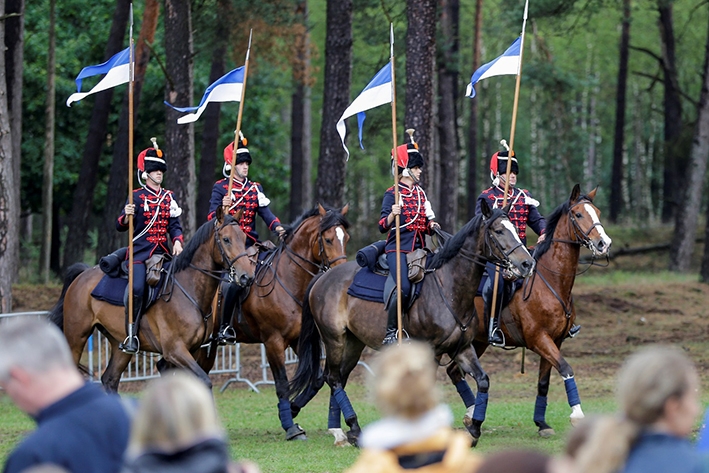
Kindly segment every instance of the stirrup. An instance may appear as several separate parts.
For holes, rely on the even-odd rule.
[[[236,342],[236,333],[234,329],[231,325],[229,325],[223,328],[225,329],[220,330],[218,334],[217,341],[219,345],[228,345],[226,344],[234,345]]]
[[[565,338],[573,338],[578,335],[579,332],[581,328],[581,325],[579,325],[573,324]]]
[[[117,347],[123,352],[131,355],[135,354],[139,351],[140,345],[137,335],[132,336],[128,337]]]
[[[387,345],[396,344],[398,340],[398,333],[397,329],[387,329],[386,335],[385,336],[382,342],[382,345]]]
[[[488,341],[489,344],[496,347],[505,347],[505,338],[503,333],[501,329],[497,327],[489,334]]]

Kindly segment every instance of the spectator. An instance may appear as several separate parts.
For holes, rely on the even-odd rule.
[[[105,394],[98,386],[86,382],[78,371],[65,338],[57,327],[42,319],[25,317],[17,317],[0,324],[0,386],[20,409],[30,415],[37,422],[38,428],[21,442],[10,455],[4,467],[4,473],[17,473],[37,465],[50,463],[75,473],[119,473],[128,440],[130,420],[118,396]]]
[[[436,365],[433,352],[427,345],[420,342],[412,342],[401,346],[392,346],[385,349],[376,362],[374,395],[379,408],[385,418],[364,428],[360,438],[360,445],[363,449],[361,456],[346,473],[414,472],[434,471],[442,473],[454,472],[459,473],[473,472],[480,462],[480,458],[470,450],[471,438],[467,433],[454,431],[451,427],[452,415],[448,406],[438,404],[438,393],[436,385]]]
[[[653,473],[657,472],[690,473],[702,471],[702,459],[689,442],[688,438],[700,412],[699,399],[699,377],[693,364],[679,349],[657,346],[640,350],[629,358],[619,372],[617,388],[618,402],[620,411],[618,417],[598,419],[591,427],[586,440],[576,451],[576,469],[578,473]]]
[[[258,468],[251,464],[236,465],[230,462],[227,446],[224,439],[224,434],[219,424],[211,393],[197,378],[186,372],[177,371],[155,381],[148,387],[137,411],[132,429],[124,473],[168,473],[175,472],[230,473],[238,472],[251,473],[258,473]]]
[[[476,472],[477,473],[547,473],[552,471],[551,467],[552,461],[551,457],[543,453],[530,450],[508,450],[498,452],[488,456],[480,465]]]

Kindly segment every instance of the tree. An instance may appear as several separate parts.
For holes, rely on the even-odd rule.
[[[127,246],[126,235],[116,231],[116,219],[126,202],[128,194],[128,161],[129,157],[128,148],[129,103],[128,91],[126,87],[119,122],[119,126],[116,141],[114,145],[106,197],[106,203],[99,233],[97,255],[105,255],[122,246]],[[138,39],[135,46],[135,57],[133,95],[133,120],[135,125],[140,108],[141,97],[145,76],[150,58],[150,49],[148,45],[153,43],[158,22],[160,4],[158,0],[146,0]],[[130,160],[136,155],[131,149]],[[131,188],[134,179],[131,175]]]
[[[674,234],[670,249],[670,261],[669,270],[684,272],[689,270],[695,244],[695,236],[698,224],[698,218],[702,200],[702,193],[709,152],[709,35],[705,48],[705,58],[703,76],[703,81],[697,113],[697,117],[691,151],[689,165],[683,183],[683,204],[677,208],[677,217]],[[705,249],[702,265],[702,278],[705,278],[704,268],[709,267],[709,252]]]
[[[71,232],[71,237],[66,239],[64,250],[63,267],[65,269],[74,262],[83,261],[86,247],[88,231],[90,227],[90,218],[94,194],[97,182],[99,160],[105,141],[107,130],[107,126],[113,94],[113,89],[109,89],[94,95],[94,102],[79,175],[73,198],[73,203],[69,217]],[[117,0],[109,35],[104,56],[104,62],[124,48],[124,39],[130,11],[130,0]]]
[[[458,111],[456,106],[458,99],[458,91],[459,15],[460,4],[458,0],[441,0],[440,23],[442,41],[439,50],[438,77],[439,94],[438,117],[438,133],[440,145],[440,164],[441,168],[440,195],[448,198],[438,198],[438,219],[442,227],[451,230],[457,229],[459,168],[460,162],[457,128]]]
[[[172,104],[188,104],[192,102],[193,92],[193,48],[190,0],[165,0],[165,9],[168,13],[164,15],[165,33],[165,54],[167,81],[165,95],[165,100]],[[195,188],[196,181],[194,151],[194,124],[182,125],[176,123],[181,113],[169,108],[166,112],[165,152],[168,165],[173,171],[170,175],[170,186],[182,210],[181,221],[186,240],[191,237],[196,228],[196,195]]]
[[[412,128],[416,130],[416,136],[421,154],[431,161],[433,156],[433,127],[434,93],[433,80],[435,63],[436,33],[436,0],[407,0],[407,13],[408,25],[406,39],[406,85],[405,128]],[[422,181],[425,185],[431,177],[430,167],[422,175]],[[436,195],[435,189],[429,189],[429,193]]]
[[[475,214],[476,202],[478,194],[477,185],[478,147],[478,139],[477,135],[478,127],[478,100],[470,100],[470,120],[468,128],[468,142],[467,193],[467,217],[469,221]],[[481,33],[482,33],[482,12],[483,0],[476,0],[475,19],[473,39],[472,64],[472,71],[477,70],[480,65]]]
[[[12,281],[17,269],[19,246],[18,232],[19,222],[19,201],[16,190],[17,186],[14,180],[15,160],[20,158],[13,155],[13,142],[9,119],[6,68],[5,54],[0,54],[0,312],[10,312],[12,307]],[[0,0],[0,44],[5,44],[5,0]]]
[[[352,0],[327,0],[327,14],[324,79],[324,91],[317,179],[316,184],[316,201],[340,208],[344,201],[345,167],[345,154],[335,125],[349,103],[352,62]]]
[[[55,61],[56,39],[55,27],[56,19],[56,0],[50,0],[50,25],[48,34],[49,38],[47,73],[46,115],[42,198],[42,206],[44,213],[42,225],[42,240],[40,262],[40,273],[45,284],[49,281],[52,234],[53,210],[53,179],[54,157],[55,113]]]
[[[617,221],[623,206],[622,187],[625,115],[629,49],[631,12],[631,0],[623,0],[623,12],[622,29],[620,43],[620,56],[616,97],[616,114],[612,172],[611,181],[610,214],[609,219],[612,223]]]

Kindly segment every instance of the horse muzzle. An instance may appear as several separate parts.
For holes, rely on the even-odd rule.
[[[254,278],[253,277],[246,274],[243,274],[238,278],[237,283],[238,285],[245,288],[250,287],[253,282]]]

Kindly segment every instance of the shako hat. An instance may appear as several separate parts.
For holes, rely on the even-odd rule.
[[[240,140],[236,152],[236,165],[247,161],[248,165],[252,163],[252,158],[249,152],[248,148],[246,148],[248,142],[241,131],[239,131]],[[226,172],[231,170],[232,159],[234,152],[234,142],[230,142],[224,150],[224,171]]]
[[[154,146],[144,150],[138,155],[137,164],[138,170],[143,174],[141,176],[143,180],[147,179],[147,174],[154,171],[158,171],[166,172],[167,168],[165,158],[163,151],[159,149],[156,138],[152,136],[151,140]]]
[[[409,135],[410,139],[410,143],[402,144],[396,148],[398,173],[402,173],[404,169],[417,167],[424,168],[424,162],[423,157],[419,151],[418,145],[413,138],[414,129],[407,129],[406,131]]]

